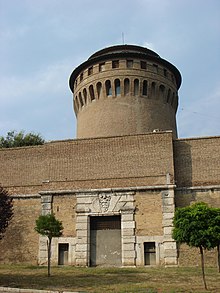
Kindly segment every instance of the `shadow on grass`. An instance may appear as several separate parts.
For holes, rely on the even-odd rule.
[[[215,269],[207,271],[207,280],[210,291],[204,291],[199,268],[174,268],[170,269],[160,268],[92,268],[58,267],[52,267],[51,277],[47,278],[47,268],[35,266],[6,266],[0,265],[0,286],[19,288],[41,289],[48,290],[60,290],[90,292],[134,292],[157,293],[162,293],[167,292],[171,293],[192,292],[220,292],[220,276]]]

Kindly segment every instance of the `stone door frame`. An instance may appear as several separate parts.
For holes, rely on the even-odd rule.
[[[121,215],[121,233],[122,255],[122,266],[136,266],[136,257],[135,246],[136,240],[135,236],[134,205],[134,196],[135,192],[130,191],[126,192],[101,191],[96,190],[92,192],[76,192],[77,203],[76,214],[76,248],[75,253],[76,261],[76,265],[81,266],[89,266],[90,260],[90,216],[108,216]]]

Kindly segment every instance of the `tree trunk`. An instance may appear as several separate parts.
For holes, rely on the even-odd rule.
[[[51,260],[51,245],[52,239],[48,237],[47,245],[48,247],[48,277],[50,277],[51,273],[50,275]]]
[[[198,247],[200,248],[201,260],[202,273],[204,285],[204,286],[207,291],[207,287],[205,277],[204,262],[204,257],[203,250],[202,246]]]
[[[220,244],[219,242],[217,246],[218,258],[218,271],[220,274]]]

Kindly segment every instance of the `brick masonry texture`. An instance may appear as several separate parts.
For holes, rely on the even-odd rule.
[[[215,185],[220,183],[220,164],[218,163],[220,160],[220,137],[205,137],[207,138],[184,139],[174,140],[174,152],[175,174],[175,180],[178,187],[195,186],[211,185]]]
[[[175,203],[176,207],[186,206],[196,201],[203,201],[213,206],[220,207],[220,192],[218,188],[210,188],[210,185],[218,185],[220,171],[219,162],[219,137],[190,139],[183,139],[173,140],[171,132],[158,133],[91,139],[81,139],[48,143],[42,146],[0,150],[0,182],[6,187],[14,197],[14,218],[1,243],[1,252],[0,262],[22,262],[37,263],[39,243],[39,235],[34,231],[35,221],[41,212],[41,202],[39,192],[44,191],[123,187],[148,186],[166,186],[166,174],[170,175],[172,185],[176,179],[177,187],[175,194]],[[135,236],[148,237],[163,236],[162,221],[162,210],[161,191],[151,191],[135,192]],[[57,218],[62,221],[64,226],[63,237],[76,237],[76,195],[63,193],[53,196],[52,208]],[[179,252],[179,265],[196,265],[198,260],[198,253],[187,247],[181,246]],[[207,256],[208,265],[214,265],[216,261],[216,252],[209,252]],[[27,197],[16,197],[16,193]]]
[[[39,238],[37,233],[34,229],[36,220],[41,212],[41,208],[40,197],[35,199],[14,199],[13,209],[14,211],[14,215],[9,227],[0,243],[1,247],[0,262],[3,263],[28,263],[37,264],[39,242]]]
[[[63,232],[63,237],[75,237],[76,235],[76,218],[75,220],[76,214],[76,198],[73,194],[72,196],[68,195],[62,195],[60,196],[53,196],[53,212],[55,215],[55,217],[62,221],[63,227],[65,228]]]
[[[135,205],[136,209],[135,211],[136,231],[136,235],[139,236],[163,235],[162,222],[162,212],[161,214],[162,209],[161,196],[160,192],[145,192],[144,194],[142,193],[137,193],[135,196]]]
[[[166,184],[166,174],[169,173],[174,177],[173,162],[172,132],[140,135],[76,140],[48,143],[42,146],[0,150],[0,163],[2,167],[0,170],[0,183],[4,186],[10,188],[13,193],[20,192],[25,193],[37,190],[54,189],[60,189],[68,187],[72,189],[77,188],[90,188],[94,187],[98,188],[119,186],[154,185]]]

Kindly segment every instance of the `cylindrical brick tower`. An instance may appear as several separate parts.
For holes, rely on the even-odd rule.
[[[178,92],[181,82],[181,75],[177,68],[153,51],[139,46],[129,45],[119,45],[106,48],[95,53],[86,61],[77,67],[72,73],[70,77],[70,87],[73,93],[74,110],[77,117],[77,138],[101,137],[147,133],[155,131],[159,131],[172,130],[174,137],[177,137],[176,119],[176,113],[178,105]]]

